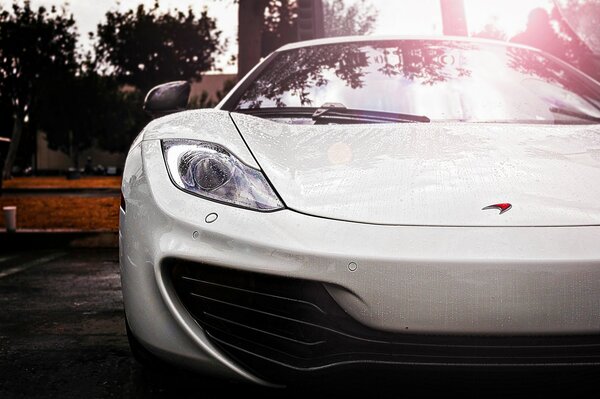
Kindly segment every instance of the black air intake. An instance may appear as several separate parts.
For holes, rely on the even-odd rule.
[[[590,365],[600,364],[600,336],[534,337],[433,336],[427,335],[395,334],[374,330],[359,323],[344,312],[329,294],[323,283],[273,276],[174,260],[169,260],[165,265],[169,270],[176,293],[183,304],[217,346],[248,369],[265,378],[278,379],[299,373],[322,371],[337,366],[350,366],[362,363],[390,365],[481,366]]]

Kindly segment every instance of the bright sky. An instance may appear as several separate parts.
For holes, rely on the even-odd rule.
[[[441,18],[439,0],[369,0],[379,11],[379,18],[375,34],[428,35],[437,35],[442,33]],[[464,0],[470,33],[481,31],[488,22],[493,21],[511,37],[525,28],[528,13],[535,7],[549,8],[552,0]],[[160,0],[161,8],[166,10],[175,8],[186,9],[193,3],[193,9],[199,11],[206,8],[210,16],[216,18],[219,29],[223,31],[223,37],[229,39],[228,53],[219,61],[218,66],[226,72],[235,73],[236,67],[228,64],[227,60],[237,53],[237,7],[232,0]],[[90,46],[86,32],[95,31],[96,25],[103,21],[106,11],[119,8],[123,10],[135,7],[141,3],[151,6],[155,0],[83,0],[69,0],[69,9],[75,15],[83,46]],[[66,0],[31,0],[32,6],[64,5]],[[13,0],[0,0],[0,5],[7,7]]]

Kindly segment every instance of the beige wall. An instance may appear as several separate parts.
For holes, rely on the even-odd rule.
[[[69,157],[61,151],[55,151],[48,148],[45,132],[38,132],[37,137],[37,164],[38,170],[65,170],[72,166],[73,164]],[[84,167],[88,156],[92,156],[92,164],[95,166],[101,163],[104,167],[115,166],[121,169],[124,164],[126,155],[121,153],[111,153],[94,148],[92,148],[81,152],[79,162],[79,167]]]
[[[228,80],[236,79],[236,74],[207,74],[203,76],[201,81],[192,84],[192,88],[190,98],[201,95],[204,90],[208,92],[212,100],[216,100],[216,93],[223,89],[224,83]]]

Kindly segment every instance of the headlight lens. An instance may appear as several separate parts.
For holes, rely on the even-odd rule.
[[[183,190],[209,199],[259,211],[272,211],[284,208],[283,204],[260,170],[255,169],[244,164],[233,155],[225,148],[213,143],[191,140],[164,140],[162,144],[164,156],[169,174],[174,184]]]

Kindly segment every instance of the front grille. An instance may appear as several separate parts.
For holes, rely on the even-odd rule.
[[[175,292],[185,307],[206,332],[215,345],[249,369],[265,378],[282,378],[291,374],[322,371],[333,367],[363,363],[418,365],[505,366],[560,365],[600,365],[600,336],[530,337],[442,336],[396,334],[375,330],[361,324],[348,315],[332,298],[324,283],[266,275],[173,260],[168,260],[165,265],[169,270]]]

